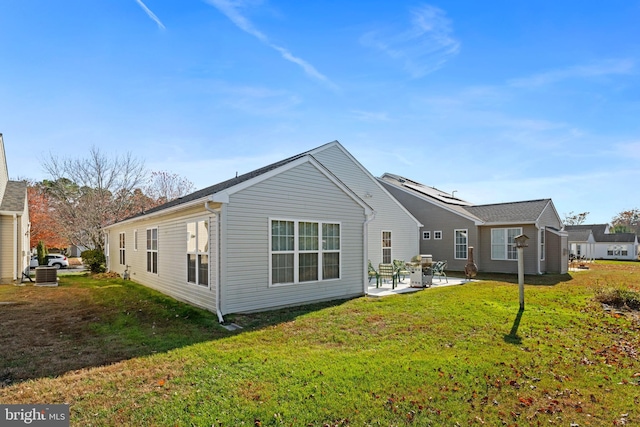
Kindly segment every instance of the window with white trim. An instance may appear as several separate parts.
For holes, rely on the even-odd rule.
[[[341,242],[341,232],[339,223],[334,223],[315,221],[281,220],[274,219],[270,221],[270,259],[271,285],[287,284],[327,280],[340,278]]]
[[[107,233],[104,234],[105,248],[105,257],[106,265],[109,266],[110,266],[110,251],[109,234]]]
[[[540,230],[540,260],[545,260],[545,230],[546,229],[542,228]]]
[[[607,255],[610,256],[628,256],[628,250],[627,245],[609,245],[607,249]]]
[[[434,239],[437,240],[441,240],[442,238],[442,231],[434,231]]]
[[[209,244],[208,221],[204,220],[200,220],[187,223],[187,282],[204,286],[209,286],[209,264],[208,256]]]
[[[496,228],[491,230],[491,258],[494,260],[517,260],[517,251],[515,241],[515,237],[522,234],[522,228]]]
[[[126,265],[125,262],[125,234],[126,233],[123,232],[119,233],[119,264],[122,265]]]
[[[422,239],[425,240],[430,240],[431,236],[431,232],[429,231],[423,231],[422,234]]]
[[[382,231],[382,263],[387,264],[392,264],[392,248],[391,231]]]
[[[134,247],[134,251],[138,251],[138,230],[136,229],[134,229]]]
[[[158,227],[146,229],[146,266],[147,272],[157,274],[158,270]]]
[[[455,229],[454,232],[455,239],[454,258],[457,259],[468,259],[468,229]]]

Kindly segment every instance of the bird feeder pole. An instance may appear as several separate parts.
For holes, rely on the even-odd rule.
[[[516,245],[518,257],[518,276],[519,294],[519,298],[520,310],[523,311],[524,309],[524,258],[523,254],[524,248],[529,245],[525,242],[529,239],[526,235],[522,234],[514,238]]]

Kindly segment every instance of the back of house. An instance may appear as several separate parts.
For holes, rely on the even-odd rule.
[[[567,238],[560,219],[550,199],[482,205],[475,205],[454,195],[398,175],[386,173],[379,179],[386,189],[396,198],[424,225],[421,230],[420,253],[432,255],[434,261],[447,261],[448,270],[463,271],[468,259],[469,248],[474,247],[474,260],[479,270],[484,272],[517,273],[517,254],[514,237],[523,234],[530,238],[525,253],[525,274],[566,273],[568,267]]]
[[[571,256],[580,259],[600,259],[623,260],[636,260],[640,254],[640,246],[638,240],[638,236],[634,233],[612,233],[609,224],[581,224],[579,225],[571,225],[565,227],[569,234],[569,244]]]
[[[383,229],[389,231],[397,243],[390,255],[408,259],[416,254],[418,222],[367,173],[338,142],[333,142],[203,189],[105,228],[107,242],[108,270],[122,274],[126,271],[130,278],[174,297],[216,312],[221,320],[224,314],[257,311],[332,299],[349,298],[366,293],[368,283],[367,264],[371,252],[383,253],[382,240]]]

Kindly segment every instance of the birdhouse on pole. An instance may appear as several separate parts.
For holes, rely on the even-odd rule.
[[[529,240],[529,237],[524,234],[520,234],[514,238],[515,242],[517,248],[521,248],[528,247],[527,240]]]

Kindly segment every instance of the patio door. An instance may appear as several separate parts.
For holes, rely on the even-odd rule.
[[[392,248],[391,231],[382,231],[382,263],[388,264],[392,263]]]

